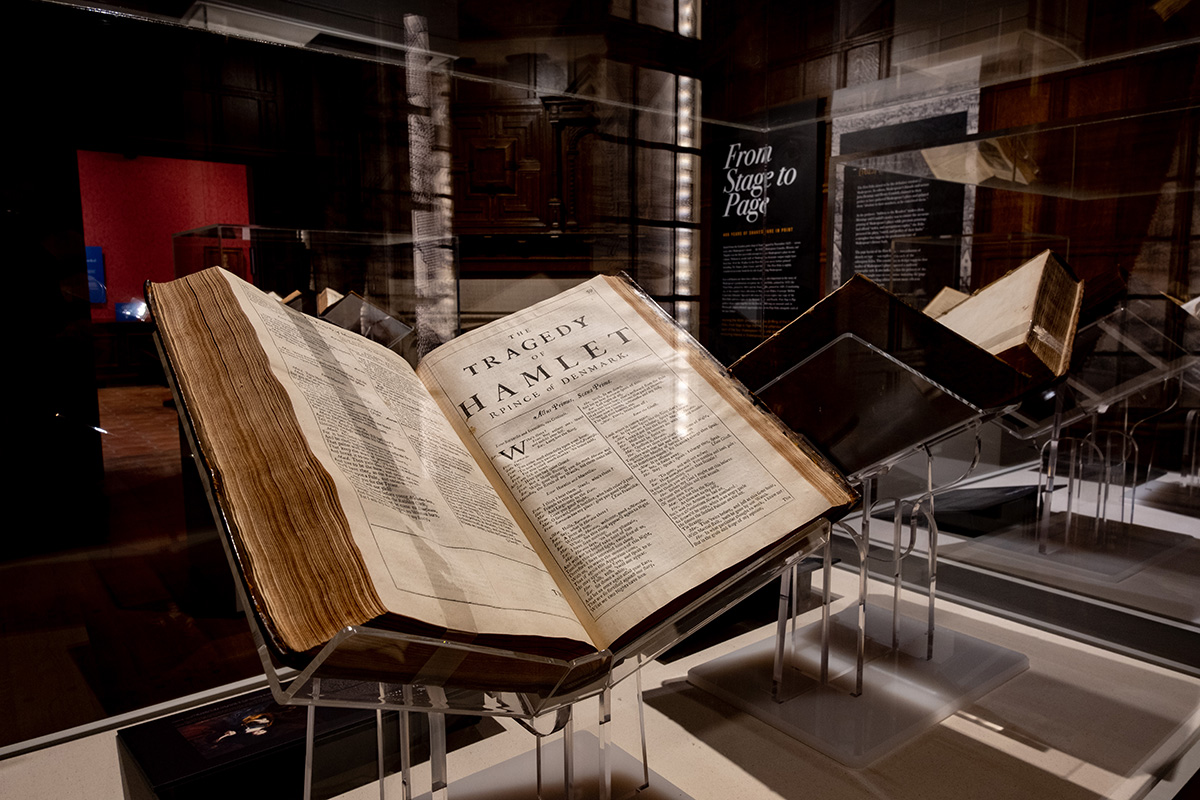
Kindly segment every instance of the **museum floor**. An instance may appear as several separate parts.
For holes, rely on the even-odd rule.
[[[652,788],[647,797],[738,798],[1014,798],[1183,798],[1196,784],[1183,788],[1200,763],[1200,680],[950,603],[938,604],[938,629],[965,633],[1028,656],[1028,668],[864,768],[851,769],[687,683],[688,670],[769,637],[770,627],[757,629],[669,663],[651,662],[642,675]],[[0,762],[0,795],[31,800],[124,797],[115,732],[105,732]],[[450,796],[455,797],[455,780],[531,752],[533,737],[505,719],[501,730],[449,754]],[[614,691],[613,742],[628,753],[638,753],[636,683],[627,679]],[[835,611],[848,607],[856,590],[856,574],[834,569]],[[872,609],[890,607],[890,588],[872,581],[869,590]],[[595,704],[586,701],[577,712],[579,730],[594,730]],[[922,598],[905,593],[901,607],[906,615],[920,617],[924,611]],[[350,798],[378,797],[377,785],[364,785],[342,796]],[[428,772],[417,769],[416,790],[427,791]],[[400,797],[399,776],[389,778],[389,796]],[[818,620],[818,611],[800,617],[801,626]]]

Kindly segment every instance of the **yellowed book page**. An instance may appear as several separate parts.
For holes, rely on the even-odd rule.
[[[922,310],[925,315],[937,319],[965,300],[969,298],[970,294],[948,287],[944,287],[930,300]]]
[[[587,641],[587,637],[530,544],[407,363],[387,349],[354,334],[286,308],[236,278],[227,277],[269,360],[272,372],[285,389],[314,455],[331,475],[357,547],[381,601],[391,611],[436,625],[470,632],[548,636]]]
[[[425,357],[417,371],[494,479],[511,488],[510,507],[555,575],[598,646],[605,647],[645,617],[693,587],[746,558],[829,509],[831,503],[778,448],[772,445],[751,422],[759,412],[724,379],[711,382],[698,371],[691,355],[636,309],[616,280],[600,277],[443,345]]]
[[[1030,334],[1042,271],[1049,253],[1043,253],[990,284],[938,317],[939,322],[992,354],[997,354],[1026,341]]]

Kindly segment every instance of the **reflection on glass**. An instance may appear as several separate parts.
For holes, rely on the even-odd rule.
[[[405,15],[406,75],[409,103],[415,110],[408,115],[410,172],[414,206],[412,217],[415,291],[417,299],[417,358],[421,357],[440,344],[449,341],[458,331],[458,294],[451,246],[452,209],[448,144],[449,136],[449,80],[443,68],[445,60],[429,52],[428,29],[424,17]]]

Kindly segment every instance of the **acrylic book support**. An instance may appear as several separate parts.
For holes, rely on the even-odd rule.
[[[612,792],[609,731],[611,688],[631,675],[640,681],[639,668],[804,558],[814,541],[829,540],[830,522],[820,518],[798,529],[669,614],[644,633],[614,651],[607,650],[570,660],[435,639],[362,625],[344,627],[301,667],[282,665],[250,600],[232,548],[229,524],[213,493],[212,477],[202,461],[190,415],[168,367],[167,375],[182,424],[234,575],[240,604],[245,611],[267,679],[277,703],[308,706],[309,722],[306,756],[306,799],[310,785],[314,714],[318,706],[375,709],[379,731],[380,796],[384,793],[381,717],[384,710],[426,713],[429,719],[431,800],[446,800],[449,782],[446,772],[445,714],[455,713],[512,718],[535,735],[538,743],[537,794],[542,797],[540,754],[541,738],[563,731],[563,776],[565,797],[577,797],[573,765],[572,708],[579,701],[597,697],[600,707],[599,759],[596,797],[607,800]],[[458,680],[464,666],[477,659],[487,659],[497,675],[514,675],[512,689],[483,688]],[[386,675],[352,674],[356,652],[386,653],[405,668],[402,682]],[[400,713],[403,799],[411,798],[406,713]],[[643,723],[641,749],[644,783],[649,779]],[[536,676],[538,689],[530,690],[520,676]]]
[[[1190,381],[1193,385],[1200,386],[1200,355],[1186,346],[1187,339],[1200,337],[1200,323],[1188,316],[1181,323],[1184,329],[1178,341],[1163,334],[1164,323],[1153,321],[1161,312],[1149,300],[1131,300],[1099,319],[1078,329],[1070,371],[1052,390],[1026,397],[1019,406],[999,417],[996,421],[1017,438],[1030,439],[1049,434],[1053,440],[1064,427],[1097,413],[1102,413],[1133,396],[1176,378]],[[1169,309],[1165,298],[1156,305]]]
[[[923,445],[951,437],[980,418],[981,408],[928,378],[907,363],[853,333],[844,333],[760,385],[747,385],[787,424],[814,443],[849,477],[884,471]]]
[[[926,492],[916,500],[896,501],[892,555],[893,597],[900,598],[900,563],[912,550],[916,535],[916,514],[924,515],[931,530],[928,563],[929,578],[927,624],[928,650],[932,653],[935,624],[937,541],[933,496],[965,480],[978,464],[980,449],[979,429],[984,422],[1012,409],[1006,408],[985,410],[945,388],[897,358],[853,334],[843,334],[762,387],[751,387],[756,393],[767,390],[790,373],[825,369],[828,364],[837,364],[840,380],[832,389],[845,397],[844,405],[854,408],[854,424],[827,438],[831,457],[849,471],[848,479],[861,489],[863,529],[860,533],[840,522],[837,527],[853,539],[859,554],[859,640],[854,695],[861,694],[865,648],[866,563],[871,549],[867,527],[877,501],[877,482],[894,465],[920,452],[926,457]],[[972,461],[960,477],[934,488],[932,446],[973,429],[976,434]],[[901,548],[900,506],[908,505],[912,518],[908,547]],[[899,625],[898,603],[894,603],[892,644],[897,646]],[[785,423],[789,421],[786,407],[778,408]],[[780,605],[780,626],[786,610]],[[826,680],[828,671],[822,668],[822,681]]]
[[[1139,475],[1151,473],[1149,458],[1143,464],[1132,432],[1141,423],[1131,400],[1145,393],[1164,392],[1156,407],[1144,410],[1143,420],[1178,405],[1186,383],[1200,390],[1200,355],[1195,352],[1194,341],[1200,338],[1200,323],[1179,311],[1174,339],[1163,332],[1171,327],[1165,315],[1176,311],[1170,301],[1131,300],[1077,332],[1071,370],[1054,390],[1030,398],[997,421],[1017,438],[1032,439],[1044,436],[1038,485],[1037,554],[1046,555],[1055,547],[1103,547],[1108,539],[1119,536],[1132,526]],[[1195,469],[1195,409],[1185,416],[1180,494],[1186,495],[1188,482]],[[1120,408],[1124,417],[1122,430],[1103,431],[1096,429],[1100,416]],[[1085,436],[1067,436],[1067,426],[1091,418],[1093,431]]]
[[[920,424],[894,426],[870,443],[873,431],[866,423],[840,433],[835,461],[856,466],[849,479],[862,489],[862,531],[840,522],[835,526],[854,540],[859,556],[857,607],[830,618],[832,542],[827,539],[823,554],[824,590],[821,621],[798,631],[795,626],[797,572],[794,568],[783,579],[775,637],[690,670],[689,681],[843,763],[862,767],[1026,668],[1025,656],[952,631],[934,631],[937,572],[937,528],[934,519],[935,496],[965,479],[979,462],[979,426],[1003,410],[982,410],[945,389],[883,351],[853,336],[842,336],[801,364],[835,357],[859,372],[844,388],[847,393],[858,392],[857,406],[902,397],[907,406],[892,419],[919,420]],[[877,501],[877,480],[896,463],[917,453],[926,455],[926,491],[915,500],[895,500],[891,554],[892,595],[890,627],[877,612],[868,615],[867,559],[871,558],[868,526]],[[923,625],[901,615],[901,562],[914,551],[918,515],[923,516],[929,529],[927,607]],[[975,430],[975,453],[965,473],[945,485],[934,487],[932,447],[944,439]],[[908,544],[903,544],[903,511],[911,516]],[[881,409],[867,409],[861,419],[883,420]],[[852,675],[853,689],[835,687]],[[874,453],[874,462],[864,463],[865,453]]]

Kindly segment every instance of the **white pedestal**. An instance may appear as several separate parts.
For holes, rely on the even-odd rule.
[[[856,606],[832,617],[828,686],[808,676],[820,674],[820,622],[797,631],[793,641],[792,672],[786,679],[791,698],[777,703],[772,696],[773,637],[689,670],[689,682],[849,767],[863,767],[915,737],[1029,667],[1026,655],[951,630],[939,629],[935,631],[933,659],[926,660],[927,643],[924,623],[901,617],[900,647],[896,652],[877,643],[891,641],[891,610],[867,608],[867,655],[861,696],[852,696],[856,655]]]
[[[452,800],[536,800],[536,753],[531,751],[470,775],[450,782],[449,795]],[[651,770],[649,787],[639,792],[636,788],[644,782],[641,762],[623,750],[610,744],[608,750],[612,765],[612,797],[616,800],[637,796],[638,800],[691,800],[689,796]],[[576,800],[594,800],[598,795],[599,740],[588,732],[578,732],[574,735]],[[542,747],[542,800],[564,800],[562,735],[556,735]],[[417,800],[429,800],[430,795],[426,792]]]

